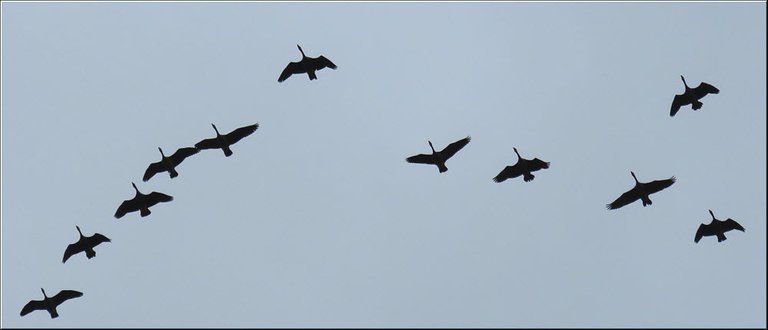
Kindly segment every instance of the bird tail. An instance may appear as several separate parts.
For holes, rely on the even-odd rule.
[[[94,250],[90,249],[90,250],[85,250],[87,258],[89,259],[93,258],[96,254]]]
[[[652,205],[652,201],[648,198],[646,197],[645,197],[641,198],[641,199],[644,207],[648,205]]]
[[[59,317],[59,315],[55,309],[51,311],[50,315],[52,319],[55,318]]]
[[[536,177],[533,174],[529,173],[524,173],[523,176],[525,182],[533,181],[532,180]]]
[[[719,243],[720,242],[725,241],[727,239],[725,235],[723,234],[725,233],[717,233],[717,238]]]
[[[227,147],[223,149],[225,156],[228,157],[232,155],[233,153],[229,147]]]
[[[310,79],[311,80],[316,80],[317,78],[316,74],[314,70],[311,70],[307,72]]]
[[[174,178],[178,176],[178,172],[174,169],[170,170],[172,171],[169,171],[170,178]]]
[[[140,213],[141,217],[145,217],[151,214],[150,210],[147,208],[142,208],[140,211]]]
[[[701,108],[703,104],[703,103],[698,100],[694,99],[692,102],[692,106],[693,110],[697,110]]]
[[[438,164],[439,172],[442,173],[447,171],[449,169],[443,164]]]

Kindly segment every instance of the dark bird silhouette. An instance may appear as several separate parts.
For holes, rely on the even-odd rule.
[[[49,313],[52,319],[59,316],[56,309],[58,305],[67,300],[83,296],[83,293],[72,290],[63,290],[54,296],[52,297],[47,297],[44,290],[41,288],[44,296],[44,300],[31,300],[24,306],[20,313],[21,317],[35,310],[47,310]]]
[[[702,223],[699,227],[696,233],[694,243],[698,243],[700,239],[704,236],[717,236],[718,242],[724,241],[727,239],[724,233],[735,229],[744,232],[745,230],[742,226],[735,221],[729,218],[723,221],[716,219],[712,211],[708,210],[712,217],[712,221],[706,225]]]
[[[672,185],[677,180],[674,176],[669,179],[659,180],[643,183],[639,182],[633,172],[631,173],[636,183],[632,189],[623,194],[613,202],[607,205],[607,210],[616,209],[622,207],[638,200],[639,198],[642,202],[644,207],[653,203],[649,198],[649,195],[660,191]]]
[[[135,198],[129,200],[125,200],[118,208],[114,216],[119,219],[129,212],[140,211],[141,218],[151,214],[149,207],[153,206],[161,202],[169,202],[173,200],[173,197],[159,192],[152,192],[148,194],[143,194],[137,189],[136,185],[132,181],[132,185],[136,192]]]
[[[304,53],[301,47],[297,45],[298,48],[302,54],[302,59],[298,62],[290,62],[282,72],[278,79],[278,83],[284,81],[293,74],[307,73],[311,81],[317,79],[315,72],[316,70],[320,70],[327,67],[336,70],[337,66],[325,57],[322,55],[316,58],[307,57]]]
[[[435,151],[431,141],[428,140],[429,145],[432,150],[432,154],[420,154],[406,158],[406,161],[410,163],[419,163],[436,165],[438,168],[440,173],[448,171],[448,169],[444,163],[451,157],[469,143],[471,138],[468,136],[450,144],[440,151]]]
[[[685,87],[685,91],[683,94],[679,94],[674,97],[670,112],[670,116],[674,116],[679,110],[683,106],[690,104],[692,104],[692,109],[697,110],[701,108],[703,103],[698,100],[709,94],[715,94],[719,93],[719,89],[705,82],[701,82],[700,85],[695,88],[690,88],[685,81],[684,77],[681,74],[681,79],[683,80]]]
[[[513,147],[514,152],[518,155],[518,160],[516,164],[512,166],[506,166],[493,180],[498,183],[502,182],[508,179],[517,177],[522,175],[525,182],[532,181],[535,177],[531,172],[549,168],[549,163],[536,158],[531,160],[522,158],[516,148]]]
[[[111,240],[105,236],[99,233],[96,233],[92,236],[84,236],[80,229],[78,225],[76,227],[80,235],[79,240],[75,243],[68,245],[64,253],[62,262],[64,263],[73,255],[81,252],[85,252],[88,259],[93,258],[96,254],[93,248],[101,243],[106,242],[111,242]]]
[[[170,178],[174,178],[178,176],[178,173],[175,168],[186,158],[199,152],[199,149],[192,147],[179,148],[175,153],[170,156],[165,156],[161,148],[157,147],[161,154],[161,160],[150,164],[146,170],[143,179],[144,182],[148,181],[151,177],[160,172],[167,171],[169,174]]]
[[[258,129],[259,125],[258,123],[252,125],[238,128],[227,134],[221,135],[214,124],[211,124],[216,132],[216,137],[203,140],[194,145],[197,149],[222,149],[226,157],[231,156],[233,152],[230,148],[230,146],[245,137],[251,134]]]

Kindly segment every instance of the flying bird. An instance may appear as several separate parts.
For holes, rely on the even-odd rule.
[[[230,157],[233,153],[229,146],[251,134],[258,129],[259,125],[258,123],[248,126],[238,128],[227,134],[221,136],[213,122],[212,125],[216,133],[216,137],[203,140],[195,144],[195,147],[199,149],[222,149],[226,157]]]
[[[705,82],[701,82],[700,85],[695,88],[690,88],[685,81],[684,77],[681,74],[681,79],[683,80],[685,87],[685,91],[683,94],[679,94],[674,97],[670,112],[671,117],[677,113],[681,107],[692,103],[692,109],[697,110],[701,108],[703,103],[698,100],[709,94],[715,94],[719,93],[719,89]]]
[[[674,176],[669,179],[659,180],[643,183],[639,182],[633,172],[631,172],[636,184],[632,189],[623,194],[613,202],[607,205],[607,210],[617,209],[640,199],[644,207],[653,203],[649,198],[649,195],[660,191],[672,185],[677,180]]]
[[[165,171],[169,172],[170,179],[178,176],[178,173],[175,168],[186,158],[199,152],[199,149],[192,147],[188,147],[180,148],[170,156],[165,156],[161,148],[157,147],[161,154],[161,160],[150,164],[146,170],[143,177],[144,182],[148,181],[151,177],[158,173]]]
[[[291,62],[287,65],[278,78],[278,82],[282,82],[284,81],[293,74],[307,73],[311,81],[317,79],[315,72],[316,70],[320,70],[327,67],[336,70],[337,66],[325,57],[321,55],[317,58],[307,57],[304,53],[301,47],[297,45],[298,48],[302,54],[302,59],[298,62]]]
[[[706,225],[702,223],[699,227],[695,235],[694,243],[698,243],[700,239],[704,236],[717,236],[718,242],[721,242],[727,239],[724,233],[735,229],[744,232],[745,230],[741,225],[734,220],[729,218],[723,221],[716,219],[712,211],[708,210],[712,217],[712,221]]]
[[[31,300],[24,306],[20,313],[21,316],[24,316],[35,310],[47,310],[52,319],[58,317],[57,306],[67,300],[83,296],[82,292],[71,290],[63,290],[54,296],[49,298],[41,287],[44,296],[44,300]]]
[[[451,157],[469,143],[471,138],[468,136],[450,144],[440,151],[435,151],[431,141],[428,140],[428,144],[432,150],[432,154],[420,154],[409,157],[405,161],[412,163],[430,164],[435,165],[438,167],[440,173],[448,171],[448,169],[444,163]]]
[[[511,178],[515,178],[522,175],[525,182],[528,182],[533,180],[535,176],[531,172],[549,168],[549,163],[536,158],[531,160],[522,158],[516,148],[513,147],[514,152],[518,155],[518,160],[516,164],[512,166],[506,166],[497,176],[493,178],[493,181],[499,183]]]
[[[159,192],[152,192],[146,195],[142,193],[137,189],[136,185],[132,182],[132,185],[136,192],[135,197],[132,199],[123,201],[117,210],[114,216],[119,219],[129,212],[140,211],[141,218],[151,214],[149,207],[153,206],[161,202],[169,202],[173,200],[173,197]]]
[[[99,233],[96,233],[92,236],[84,236],[79,227],[80,226],[76,226],[80,236],[78,241],[69,245],[65,250],[63,258],[62,263],[64,263],[73,255],[81,252],[85,252],[88,259],[93,258],[96,254],[93,248],[98,245],[104,242],[111,242],[111,240],[105,236]]]

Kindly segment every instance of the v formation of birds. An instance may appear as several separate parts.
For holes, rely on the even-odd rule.
[[[211,123],[216,135],[202,140],[191,147],[181,147],[168,156],[158,147],[161,156],[159,161],[150,164],[145,171],[142,179],[145,183],[160,172],[167,172],[171,180],[179,175],[176,168],[186,159],[206,149],[221,149],[225,157],[233,156],[230,146],[255,132],[260,127],[258,123],[235,129],[227,134],[221,134],[215,125]],[[617,209],[641,200],[643,207],[653,205],[649,196],[673,185],[676,181],[675,177],[647,182],[640,182],[633,171],[631,173],[636,185],[605,206],[610,210]],[[133,198],[123,201],[116,210],[114,217],[119,219],[129,213],[139,211],[141,218],[151,214],[149,208],[159,203],[165,203],[173,200],[172,196],[159,192],[142,193],[132,181],[135,194]],[[449,170],[445,163],[470,143],[471,138],[468,136],[449,144],[439,151],[435,149],[431,141],[427,141],[432,152],[410,156],[405,159],[409,163],[436,165],[440,174]],[[518,159],[515,164],[504,167],[492,180],[497,183],[523,176],[523,182],[531,182],[536,177],[531,173],[549,168],[550,163],[537,158],[530,159],[522,158],[516,147],[512,147]],[[294,74],[307,74],[309,80],[317,80],[316,71],[326,68],[337,69],[336,65],[323,55],[315,58],[306,56],[302,48],[297,46],[303,57],[299,62],[290,62],[279,75],[278,82],[281,83]],[[675,95],[670,110],[670,117],[675,116],[682,107],[690,105],[694,111],[700,109],[703,103],[699,100],[709,94],[717,94],[720,90],[704,81],[694,88],[688,86],[683,76],[681,76],[685,89],[683,94]],[[67,300],[84,296],[81,292],[73,290],[63,290],[51,297],[47,296],[42,287],[43,300],[31,300],[22,309],[19,315],[23,316],[35,310],[43,310],[48,312],[51,318],[58,318],[57,306]],[[89,260],[97,255],[94,248],[102,243],[111,242],[109,238],[99,233],[88,236],[83,235],[80,227],[76,226],[80,239],[66,247],[62,261],[64,263],[73,256],[83,252]],[[732,230],[746,231],[734,219],[719,220],[715,218],[713,211],[709,210],[712,219],[709,224],[700,224],[694,236],[694,242],[698,243],[703,236],[716,236],[718,243],[726,240],[725,232]]]

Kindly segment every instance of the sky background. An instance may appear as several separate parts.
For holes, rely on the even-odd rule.
[[[766,327],[766,3],[2,3],[2,327]],[[233,156],[226,158],[220,150],[205,150],[183,161],[174,180],[164,171],[145,183],[140,180],[148,164],[160,160],[159,146],[168,154],[215,135],[211,122],[223,133],[259,122],[259,130],[232,146]],[[610,212],[604,206],[634,186],[630,170],[643,182],[677,176],[675,185],[651,196],[654,205],[644,207],[638,202]],[[404,158],[429,151],[428,139],[438,148],[469,135],[473,140],[446,163],[449,170],[440,174],[434,165],[408,164]],[[326,55],[339,69],[318,71],[317,81],[298,74],[279,84],[277,79],[285,65],[301,58],[297,44],[310,56]],[[148,218],[133,212],[118,220],[112,216],[122,201],[134,197],[133,181],[144,194],[155,190],[174,196],[173,202],[154,205]],[[496,184],[491,180],[501,169],[516,162],[513,146],[524,156],[552,162],[529,183],[519,178]],[[684,91],[681,74],[692,87],[706,81],[722,91],[702,99],[704,107],[695,112],[687,105],[674,118],[668,115],[673,96]],[[65,288],[81,291],[85,296],[60,304],[56,320],[41,310],[20,318],[20,310],[30,299],[41,299],[41,286],[50,296]],[[98,231],[113,240],[96,247],[97,256],[89,260],[82,253],[61,264],[64,249],[78,239],[77,224],[86,236]],[[733,218],[747,229],[729,232],[721,244],[712,236],[693,243],[698,225],[710,221],[709,208],[718,219]]]

